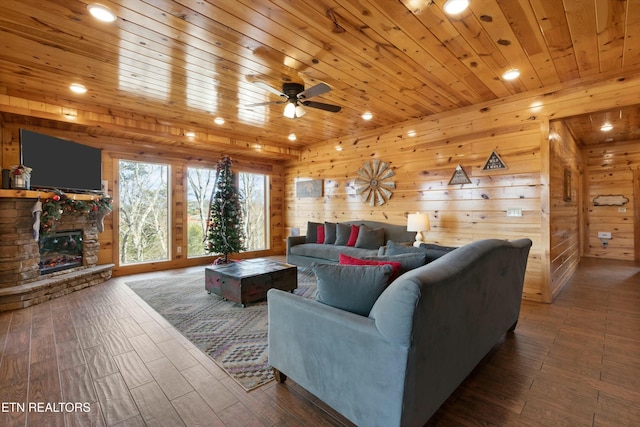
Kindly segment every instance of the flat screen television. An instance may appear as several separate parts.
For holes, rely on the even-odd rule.
[[[100,192],[102,184],[102,161],[100,149],[23,129],[20,129],[21,164],[31,168],[30,185],[31,189],[56,189],[73,192]]]

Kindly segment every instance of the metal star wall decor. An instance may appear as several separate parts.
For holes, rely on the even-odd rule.
[[[362,167],[358,170],[354,185],[355,183],[356,194],[360,195],[363,202],[369,202],[369,206],[382,205],[392,196],[392,190],[395,189],[395,183],[391,178],[396,174],[389,167],[389,163],[376,159],[365,162]]]

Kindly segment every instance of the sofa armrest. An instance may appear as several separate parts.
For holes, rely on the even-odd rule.
[[[270,289],[268,293],[268,326],[269,364],[338,411],[356,423],[370,425],[393,425],[399,423],[409,348],[389,343],[377,329],[373,319],[342,310],[277,289]],[[380,421],[375,423],[362,421],[366,419]]]
[[[294,246],[297,245],[306,243],[306,236],[288,236],[286,239],[286,247],[287,253],[289,253],[289,249]]]

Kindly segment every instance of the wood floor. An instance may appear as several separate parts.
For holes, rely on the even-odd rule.
[[[283,386],[273,382],[247,393],[133,293],[123,282],[130,280],[193,271],[194,268],[119,278],[30,308],[0,314],[0,426],[141,426],[145,425],[256,426],[337,426],[351,425],[289,379]],[[521,317],[515,332],[494,348],[427,424],[435,426],[640,426],[640,264],[585,258],[570,283],[551,305],[523,302]]]

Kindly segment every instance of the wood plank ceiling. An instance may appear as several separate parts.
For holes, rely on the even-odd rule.
[[[202,149],[233,146],[237,153],[268,147],[259,154],[272,159],[292,158],[308,144],[529,91],[588,79],[609,77],[640,70],[640,1],[625,0],[471,0],[468,10],[452,17],[443,12],[443,0],[221,0],[123,0],[101,1],[118,15],[115,23],[100,23],[89,14],[86,1],[1,0],[0,5],[0,95],[57,106],[70,113],[70,118],[54,111],[38,112],[23,106],[2,106],[4,122],[33,124],[175,146],[189,145]],[[294,119],[283,118],[284,103],[253,107],[247,105],[283,100],[275,94],[288,82],[303,84],[306,89],[323,82],[333,89],[312,100],[342,107],[337,113],[306,107],[306,116]],[[584,143],[595,143],[592,126],[605,119],[594,114],[571,121],[577,138]],[[640,113],[624,110],[624,121],[636,135]],[[520,78],[508,82],[500,76],[511,67],[521,71]],[[81,83],[89,89],[83,96],[69,92],[70,83]],[[623,112],[602,112],[613,120]],[[367,122],[360,117],[367,111],[374,117]],[[224,118],[224,125],[213,124],[216,117]],[[614,138],[629,138],[617,130]],[[256,81],[277,89],[272,92]],[[195,130],[195,139],[184,135]],[[287,139],[294,132],[296,141]]]

